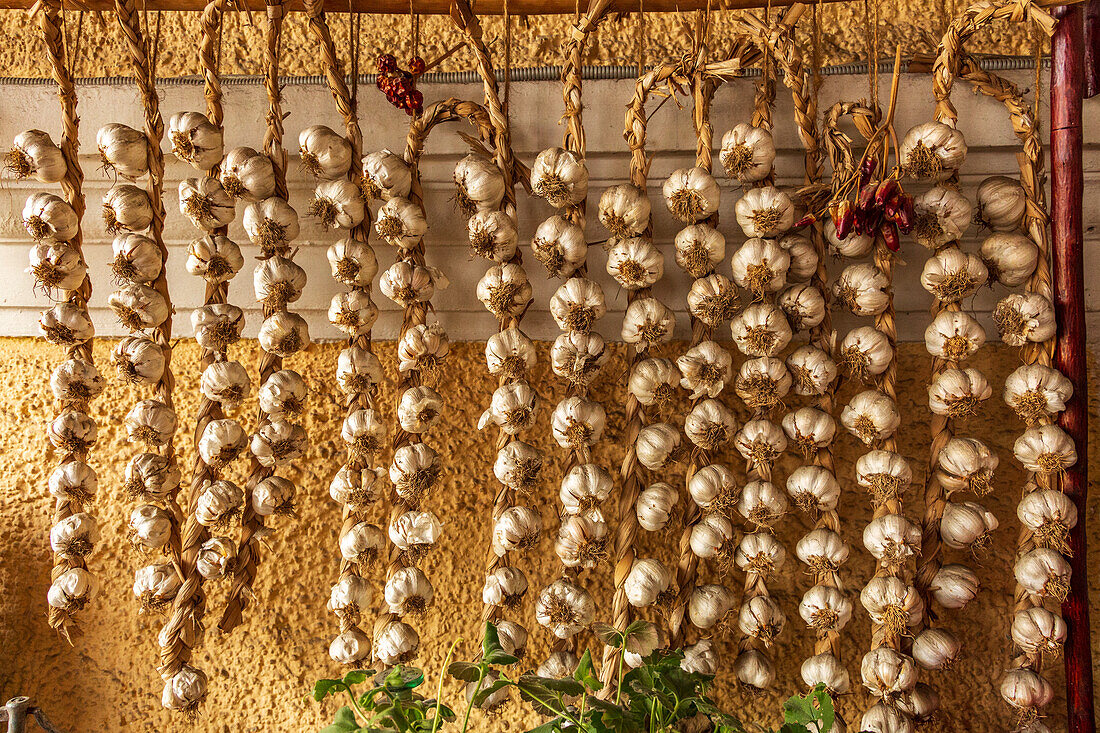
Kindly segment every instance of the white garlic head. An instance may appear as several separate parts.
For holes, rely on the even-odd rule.
[[[367,199],[376,199],[407,198],[411,189],[412,179],[412,171],[402,156],[387,149],[369,153],[361,159],[362,184]]]
[[[294,505],[296,490],[294,483],[288,479],[277,476],[269,476],[258,483],[253,489],[251,499],[252,511],[261,517],[272,516],[295,516],[296,512]]]
[[[181,112],[170,116],[167,134],[173,153],[179,160],[189,163],[198,170],[205,171],[215,168],[221,161],[223,156],[223,134],[221,129],[212,123],[204,114],[196,112]]]
[[[625,290],[632,291],[650,287],[664,276],[664,256],[649,237],[641,236],[616,239],[608,250],[606,270]]]
[[[606,314],[606,305],[603,290],[599,284],[586,278],[572,277],[559,287],[550,300],[550,313],[561,330],[586,333],[594,326],[595,322]]]
[[[848,431],[867,445],[871,444],[889,437],[895,433],[900,424],[900,415],[896,403],[886,395],[876,390],[867,390],[856,394],[843,409],[841,415],[841,422]]]
[[[873,649],[863,656],[861,664],[861,676],[864,685],[871,694],[883,698],[912,690],[916,684],[920,672],[912,658],[886,646]]]
[[[723,275],[713,273],[704,277],[698,278],[693,281],[687,296],[688,309],[692,317],[713,328],[717,328],[725,321],[733,317],[742,306],[735,287],[731,281]]]
[[[67,168],[61,149],[55,144],[49,134],[41,130],[31,129],[19,133],[15,138],[11,149],[8,154],[4,170],[12,173],[17,179],[32,178],[44,183],[57,183],[65,177]]]
[[[1038,261],[1038,248],[1028,236],[1017,233],[993,233],[982,242],[979,254],[988,271],[991,282],[995,281],[1007,287],[1015,287],[1025,284],[1035,271]]]
[[[73,561],[78,561],[93,552],[100,538],[100,533],[97,522],[93,516],[84,512],[76,512],[60,520],[51,527],[49,535],[51,550],[62,559]]]
[[[712,513],[729,514],[736,506],[740,498],[740,489],[737,484],[735,474],[723,464],[709,464],[698,469],[687,482],[687,490],[693,501],[701,508]]]
[[[423,614],[430,605],[434,596],[434,589],[428,578],[423,571],[416,567],[406,567],[398,570],[391,575],[385,583],[384,594],[389,613],[401,616]]]
[[[1067,378],[1055,369],[1048,366],[1037,363],[1018,367],[1006,378],[1003,396],[1006,403],[1029,425],[1039,422],[1043,417],[1052,418],[1065,410],[1066,401],[1072,396],[1073,386]]]
[[[572,331],[558,335],[550,351],[551,368],[556,375],[577,386],[587,386],[598,374],[610,357],[605,339],[597,333],[583,333]]]
[[[550,277],[570,277],[586,259],[588,248],[583,228],[562,216],[554,215],[543,221],[537,228],[532,241],[532,250],[535,258],[545,266]]]
[[[532,301],[533,288],[523,267],[517,264],[507,263],[491,267],[477,284],[476,293],[478,299],[486,309],[500,320],[521,317]]]
[[[595,604],[587,591],[565,579],[560,579],[553,582],[540,593],[536,603],[535,613],[538,623],[547,628],[559,639],[568,639],[591,624],[595,615]]]
[[[805,512],[836,510],[840,495],[840,484],[830,471],[821,466],[805,465],[797,468],[787,477],[786,488],[797,506]]]
[[[403,308],[407,308],[413,305],[430,301],[436,291],[446,289],[449,285],[449,279],[437,268],[419,265],[414,262],[399,260],[389,267],[379,279],[379,288],[385,296]]]
[[[35,241],[66,242],[70,240],[76,235],[79,228],[79,220],[71,205],[61,198],[53,194],[42,192],[29,195],[22,212],[22,219],[25,229]]]
[[[173,520],[166,510],[152,504],[145,504],[139,506],[132,511],[129,521],[129,540],[134,547],[146,552],[159,550],[165,547],[172,531]]]
[[[199,455],[206,464],[215,468],[222,468],[242,454],[248,445],[248,437],[244,430],[237,421],[230,418],[224,418],[209,421],[201,434],[198,444]]]
[[[351,527],[340,536],[339,545],[342,558],[347,561],[357,563],[364,568],[376,560],[385,545],[385,535],[378,527],[365,521],[361,521]]]
[[[989,176],[981,182],[977,190],[977,205],[976,220],[996,232],[1010,232],[1021,226],[1027,206],[1026,194],[1019,182],[1004,176]]]
[[[530,181],[532,192],[554,206],[560,208],[579,204],[587,197],[589,176],[584,160],[578,157],[574,152],[560,148],[549,148],[539,153],[531,168]]]
[[[566,398],[557,404],[551,417],[551,428],[554,439],[563,449],[580,450],[596,445],[602,435],[606,424],[606,412],[599,403],[575,395]]]
[[[1017,611],[1012,619],[1011,636],[1014,643],[1027,655],[1037,655],[1045,653],[1055,655],[1060,652],[1067,635],[1067,626],[1065,620],[1059,615],[1041,606],[1037,606]]]
[[[519,567],[498,567],[488,575],[483,586],[482,597],[483,603],[493,606],[510,609],[517,607],[528,590],[528,582],[524,573]]]
[[[964,607],[975,598],[980,588],[980,583],[978,577],[974,571],[964,565],[956,564],[945,564],[935,574],[929,587],[933,600],[940,606],[950,609],[960,609]]]
[[[833,286],[833,297],[842,304],[853,314],[859,316],[875,316],[881,314],[888,307],[891,297],[891,284],[887,277],[872,263],[859,263],[850,265],[843,270]]]
[[[1064,601],[1069,589],[1071,567],[1064,557],[1052,549],[1039,547],[1031,550],[1016,561],[1014,568],[1014,574],[1019,585],[1030,594],[1040,599],[1050,599],[1060,602]]]
[[[988,271],[979,257],[952,247],[943,249],[932,255],[925,263],[921,276],[921,285],[941,303],[955,303],[974,294],[978,288],[988,282]]]
[[[96,494],[98,486],[98,475],[86,462],[74,460],[62,464],[55,468],[48,480],[49,491],[52,496],[61,501],[86,503],[92,501]]]
[[[687,609],[688,618],[694,626],[700,629],[712,629],[723,621],[735,605],[735,595],[729,588],[720,584],[702,584],[694,587],[688,600]]]
[[[772,659],[760,650],[750,648],[740,653],[734,663],[734,673],[741,684],[749,688],[759,690],[767,690],[774,682],[776,673]]]
[[[74,247],[67,243],[45,241],[41,241],[32,245],[29,252],[29,265],[26,271],[34,277],[36,286],[48,295],[52,295],[57,290],[75,290],[81,286],[87,274],[87,266],[82,256]],[[160,269],[160,256],[156,252],[155,263],[158,274]]]
[[[190,220],[192,224],[203,231],[210,232],[220,227],[227,227],[235,217],[235,202],[224,190],[219,179],[211,177],[185,179],[179,183],[178,190],[180,212]]]
[[[651,206],[646,192],[632,184],[620,184],[606,189],[601,196],[598,207],[598,214],[600,221],[613,237],[622,239],[642,235],[650,227]]]
[[[1056,425],[1042,425],[1028,428],[1015,442],[1013,451],[1016,458],[1028,471],[1045,474],[1059,473],[1074,465],[1077,460],[1077,454],[1073,440],[1063,429]]]
[[[765,302],[751,305],[746,308],[731,321],[731,333],[738,350],[745,355],[754,357],[773,356],[783,350],[791,341],[793,334],[789,323],[783,312],[774,304]]]
[[[370,638],[358,628],[353,627],[334,638],[329,647],[329,654],[331,659],[341,665],[356,665],[368,658],[371,648]]]
[[[359,186],[344,178],[329,180],[319,183],[315,190],[314,195],[307,205],[306,213],[317,218],[323,230],[336,229],[351,229],[362,223],[366,215],[366,204]]]
[[[502,556],[509,552],[524,552],[533,547],[538,541],[541,535],[542,527],[542,518],[538,511],[527,506],[517,505],[507,509],[495,520],[492,535],[492,546],[497,556]]]
[[[543,454],[538,448],[518,440],[512,440],[499,450],[494,465],[494,476],[504,485],[516,491],[526,492],[530,491],[537,485],[543,466]]]
[[[653,471],[662,470],[677,459],[681,440],[679,431],[673,426],[667,423],[653,423],[643,427],[639,432],[634,445],[638,461],[646,468]]]
[[[979,496],[989,493],[993,487],[993,473],[999,464],[999,458],[983,443],[975,439],[963,438],[951,438],[938,453],[935,476],[940,483],[949,492],[968,490]]]
[[[950,361],[961,362],[976,353],[986,341],[985,330],[972,315],[961,311],[942,310],[933,320],[925,332],[925,341],[926,349],[930,355]]]
[[[735,444],[738,451],[745,459],[755,465],[770,466],[787,448],[787,439],[782,429],[770,421],[763,419],[756,419],[746,422],[735,438]]]
[[[149,145],[143,132],[119,123],[110,123],[97,131],[96,140],[101,162],[106,172],[116,171],[120,176],[132,180],[142,177],[148,172],[148,159]]]
[[[299,314],[286,311],[277,311],[262,322],[257,337],[263,350],[283,358],[289,357],[308,347],[311,341],[306,320]]]
[[[356,394],[362,392],[369,392],[382,382],[383,376],[381,364],[377,357],[368,349],[357,345],[353,345],[342,350],[338,357],[336,378],[339,388],[346,394]]]
[[[821,290],[814,285],[802,283],[793,285],[784,289],[777,298],[777,303],[786,316],[792,328],[797,331],[804,331],[814,329],[822,323],[826,314],[826,307],[825,298]]]
[[[189,712],[197,710],[206,697],[208,680],[207,676],[203,671],[186,664],[177,672],[166,679],[161,697],[161,703],[164,708],[176,711]]]
[[[885,514],[872,520],[865,528],[862,536],[864,546],[871,555],[885,564],[895,566],[905,563],[910,558],[920,553],[921,544],[921,529],[903,516],[896,514]]]
[[[770,131],[761,127],[756,127],[746,123],[739,123],[722,136],[719,158],[728,177],[744,183],[750,183],[763,180],[771,173],[776,153],[775,144]]]
[[[962,165],[967,153],[967,147],[962,133],[953,127],[938,121],[919,123],[909,129],[902,140],[899,154],[900,162],[906,173],[920,179],[944,180],[956,172]]]
[[[186,268],[190,274],[201,277],[212,285],[230,281],[244,265],[244,259],[239,246],[223,235],[211,234],[192,242],[189,247]],[[139,236],[131,234],[120,237],[125,240]]]
[[[478,429],[483,429],[491,424],[496,426],[508,435],[515,435],[531,427],[534,422],[538,400],[535,391],[524,381],[517,381],[503,384],[495,390],[489,408],[483,412],[478,423]]]
[[[399,516],[390,524],[388,533],[391,542],[412,560],[422,558],[438,540],[442,532],[442,526],[439,520],[433,513],[425,511],[408,511]]]
[[[457,190],[455,201],[463,215],[469,216],[478,211],[492,211],[500,208],[505,192],[504,178],[499,168],[489,157],[473,152],[459,161],[455,168],[453,177]]]
[[[1042,343],[1054,338],[1057,332],[1057,326],[1053,306],[1049,299],[1038,293],[1014,294],[1004,297],[996,306],[993,314],[1003,341],[1010,346],[1021,347],[1031,343]]]
[[[662,191],[668,211],[678,220],[690,224],[707,218],[717,212],[720,200],[720,188],[708,170],[698,167],[675,169],[664,182]]]
[[[397,621],[390,621],[376,635],[374,642],[373,656],[387,666],[392,666],[409,662],[414,658],[419,648],[420,642],[419,636],[413,627],[405,623]]]
[[[123,488],[127,495],[138,500],[164,501],[169,494],[180,485],[181,474],[175,462],[155,453],[142,453],[132,457],[126,467]]]
[[[794,223],[795,217],[794,205],[789,196],[775,187],[771,185],[750,189],[735,203],[735,216],[746,237],[778,237],[790,230]]]
[[[467,226],[469,242],[473,253],[486,259],[500,263],[508,261],[515,255],[518,244],[518,236],[515,219],[505,211],[496,210],[494,211],[480,211],[475,213],[468,219]]]
[[[347,292],[337,294],[332,297],[328,311],[328,319],[331,324],[348,336],[352,337],[361,336],[369,333],[378,317],[378,309],[365,290],[352,290]]]
[[[171,439],[175,432],[177,425],[177,417],[173,409],[158,400],[152,399],[139,402],[127,413],[124,422],[127,434],[127,439],[132,442],[139,442],[146,445],[160,447],[165,446]]]
[[[706,451],[716,451],[731,440],[736,428],[735,419],[731,411],[721,402],[715,399],[708,398],[700,401],[692,408],[685,419],[684,434],[696,447]]]
[[[853,605],[843,592],[830,585],[815,585],[805,592],[799,604],[799,614],[808,627],[819,632],[838,632],[844,628],[851,619]]]
[[[738,616],[738,627],[742,633],[768,646],[781,634],[786,622],[786,617],[776,601],[767,595],[751,597],[742,604]]]
[[[568,514],[574,516],[593,516],[598,515],[599,506],[608,499],[614,486],[614,482],[610,474],[603,468],[593,463],[575,465],[562,479],[559,495],[563,510]]]
[[[312,176],[326,180],[333,180],[345,177],[350,169],[352,162],[352,146],[348,140],[325,125],[312,125],[302,130],[299,136],[299,154],[302,168]]]
[[[676,363],[681,375],[680,386],[691,391],[691,399],[696,400],[705,397],[716,398],[732,378],[732,356],[716,342],[707,339],[693,346],[684,354],[676,359]]]
[[[402,374],[414,371],[419,373],[422,379],[435,375],[450,352],[450,342],[445,329],[440,323],[432,324],[414,324],[402,333],[398,346],[399,370]]]
[[[428,226],[424,211],[421,206],[405,198],[392,196],[378,211],[375,223],[375,232],[386,242],[403,250],[410,250],[419,243],[427,231]]]
[[[835,257],[845,257],[853,259],[862,258],[870,254],[874,247],[874,238],[867,234],[852,231],[848,232],[846,237],[842,238],[838,234],[835,221],[831,218],[826,221],[823,230],[828,252]]]
[[[360,462],[368,460],[384,449],[388,436],[387,427],[379,414],[371,408],[354,410],[347,414],[342,424],[341,437],[348,447],[349,455],[355,460]]]
[[[830,414],[814,407],[805,406],[788,413],[783,418],[781,423],[789,442],[799,449],[805,457],[813,457],[820,450],[828,447],[833,441],[836,431],[836,422]]]
[[[98,434],[98,428],[96,423],[87,413],[76,410],[66,410],[57,416],[47,427],[47,438],[53,446],[67,453],[79,453],[84,452],[97,442]]]
[[[849,557],[849,548],[839,534],[825,527],[818,527],[805,534],[796,545],[796,556],[816,574],[836,572]]]
[[[140,232],[150,227],[153,217],[153,208],[148,192],[132,184],[115,184],[103,196],[102,213],[107,233],[113,236],[121,231]]]
[[[269,468],[278,468],[283,467],[302,457],[308,447],[307,434],[302,427],[281,418],[262,424],[251,440],[250,447],[252,453],[260,464]]]
[[[99,592],[100,584],[96,577],[83,568],[75,567],[61,572],[52,582],[47,595],[47,601],[51,608],[55,608],[68,613],[73,613],[83,609],[88,602]]]
[[[791,376],[793,392],[805,396],[822,396],[836,378],[838,373],[836,364],[826,352],[814,345],[803,345],[794,350],[786,359],[787,368]]]
[[[679,492],[669,484],[662,482],[657,482],[646,487],[639,493],[635,506],[636,515],[641,527],[648,531],[660,531],[667,526],[679,497]]]
[[[943,670],[950,669],[957,659],[961,649],[961,643],[955,635],[946,629],[938,628],[928,628],[923,631],[913,640],[912,651],[913,658],[922,668],[932,670]]]
[[[673,580],[673,572],[659,560],[651,558],[642,558],[634,561],[630,572],[624,581],[623,588],[629,603],[636,608],[642,608],[656,604],[666,595]]]
[[[63,402],[84,402],[89,401],[101,394],[105,386],[105,382],[98,370],[92,363],[79,358],[71,358],[60,363],[52,372],[50,378],[50,386],[55,398]]]
[[[786,273],[790,264],[790,254],[773,239],[750,238],[744,242],[732,256],[731,263],[733,281],[739,286],[748,290],[758,299],[769,293],[776,293],[783,289],[786,284]]]
[[[126,283],[108,296],[108,304],[114,312],[120,323],[131,332],[135,332],[155,328],[163,324],[170,314],[170,309],[161,292],[146,285],[135,283]]]
[[[711,273],[725,258],[726,241],[724,235],[716,228],[707,224],[695,224],[682,228],[674,238],[675,258],[678,265],[693,278],[701,278]]]
[[[735,560],[738,568],[747,573],[761,576],[765,578],[782,567],[786,559],[786,550],[772,532],[764,531],[758,531],[743,536],[736,549]]]
[[[250,241],[261,249],[263,256],[285,251],[300,234],[300,224],[296,210],[285,200],[275,195],[264,199],[250,203],[243,209],[242,222],[246,233]]]
[[[836,657],[828,653],[822,653],[807,658],[800,667],[800,674],[804,683],[808,686],[824,685],[827,691],[834,695],[846,693],[850,688],[850,678],[847,669]]]
[[[221,165],[220,178],[223,188],[232,198],[249,202],[261,201],[272,196],[275,191],[274,167],[270,158],[250,147],[242,146],[229,151]]]

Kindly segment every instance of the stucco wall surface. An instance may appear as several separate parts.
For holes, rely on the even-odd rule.
[[[161,711],[154,662],[159,619],[140,616],[130,590],[134,570],[145,562],[127,543],[125,526],[131,507],[119,487],[125,462],[133,452],[118,425],[139,394],[114,382],[93,406],[101,433],[91,461],[101,478],[94,509],[103,529],[103,541],[89,564],[104,580],[102,595],[80,617],[84,635],[70,648],[49,630],[44,607],[50,564],[48,534],[51,503],[45,484],[54,458],[43,433],[54,407],[46,381],[59,353],[33,339],[1,339],[0,344],[0,612],[0,697],[31,694],[61,728],[73,731],[317,731],[332,710],[306,699],[314,679],[339,674],[325,651],[337,625],[324,606],[338,567],[339,508],[328,499],[327,486],[343,452],[338,433],[343,410],[332,380],[338,344],[316,345],[286,365],[302,372],[312,390],[306,423],[313,443],[308,455],[288,474],[300,486],[299,520],[281,519],[259,572],[256,601],[244,625],[226,638],[213,629],[195,661],[211,675],[210,699],[193,722]],[[452,638],[477,639],[483,561],[488,544],[490,504],[495,486],[491,474],[492,440],[474,428],[494,385],[484,371],[483,343],[464,343],[454,347],[440,387],[450,407],[430,437],[446,465],[440,486],[427,503],[444,521],[443,545],[423,564],[436,589],[435,605],[415,623],[423,640],[421,663],[435,679]],[[1016,501],[1022,477],[1010,447],[1021,426],[999,399],[999,389],[966,431],[994,446],[1001,460],[994,492],[983,500],[1002,522],[990,551],[973,560],[948,551],[949,558],[976,566],[985,586],[977,601],[961,612],[946,612],[940,621],[966,639],[965,654],[954,671],[924,675],[944,697],[945,723],[936,730],[1005,731],[1012,721],[994,686],[1008,659]],[[776,721],[780,698],[801,689],[797,667],[812,645],[795,608],[810,579],[791,558],[772,591],[790,618],[778,645],[779,676],[774,694],[752,697],[734,690],[726,677],[718,683],[718,697],[743,719]],[[852,465],[860,449],[847,434],[838,436],[837,471],[844,489],[840,515],[853,557],[841,573],[857,611],[845,634],[843,655],[858,689],[858,660],[869,638],[869,622],[856,597],[873,568],[859,538],[869,515],[869,499],[854,486]],[[548,532],[537,549],[521,560],[535,588],[544,585],[557,571],[552,545],[558,480],[564,455],[549,438],[549,408],[562,392],[543,360],[532,377],[544,400],[537,426],[523,437],[545,449],[550,459],[531,505],[540,506]],[[929,416],[925,394],[930,362],[921,345],[902,344],[900,351],[901,450],[911,461],[920,487],[927,461]],[[621,458],[623,351],[617,351],[593,394],[607,407],[609,428],[594,458],[605,467],[616,467]],[[182,421],[193,421],[197,403],[197,348],[187,339],[175,350],[176,398]],[[1019,364],[1016,352],[988,344],[972,362],[997,386]],[[522,731],[537,721],[517,705],[490,720],[475,715],[474,731]],[[610,618],[610,565],[581,576],[598,601],[598,619]],[[530,664],[534,665],[547,654],[548,634],[533,623],[533,592],[517,617],[531,628]],[[675,535],[642,533],[640,555],[671,559]],[[1053,730],[1064,730],[1064,684],[1059,661],[1050,672],[1059,692],[1048,721]],[[789,549],[808,526],[807,517],[792,513],[779,523],[780,537]],[[394,346],[387,342],[376,347],[388,370],[383,409],[392,418]],[[1095,500],[1084,518],[1092,524],[1090,563],[1099,561],[1100,533]],[[861,691],[839,702],[852,722],[869,702]],[[233,351],[254,375],[260,351],[249,341]],[[726,672],[735,654],[736,629],[719,632]],[[226,585],[208,585],[211,614],[222,605]],[[182,427],[176,444],[189,465],[193,441]],[[908,516],[917,518],[921,503],[917,488],[906,496]],[[96,345],[96,361],[104,364],[112,344],[104,340]],[[477,645],[470,640],[459,646],[458,657],[472,657]],[[782,479],[796,463],[789,455],[776,473]],[[1100,448],[1092,439],[1090,467],[1096,471]],[[746,410],[731,396],[725,398],[743,421]],[[667,355],[682,354],[684,344],[669,344]],[[448,682],[446,696],[456,702],[458,689]],[[702,569],[700,578],[715,578],[714,569]],[[251,422],[251,408],[237,416]],[[740,574],[725,580],[739,587]],[[673,412],[682,421],[683,402]]]

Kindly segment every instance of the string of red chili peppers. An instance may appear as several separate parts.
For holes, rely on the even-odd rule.
[[[391,54],[382,54],[377,59],[378,74],[376,84],[377,88],[385,94],[389,102],[396,108],[404,110],[409,116],[418,115],[423,111],[423,96],[421,91],[417,89],[417,83],[421,75],[426,71],[427,65],[423,58],[418,55],[413,56],[408,62],[408,70],[398,68],[396,57]]]

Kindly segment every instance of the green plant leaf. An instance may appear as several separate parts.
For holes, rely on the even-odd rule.
[[[521,691],[526,687],[538,687],[569,696],[582,695],[585,691],[585,687],[579,682],[571,678],[563,678],[559,679],[542,677],[530,674],[523,674],[516,682]]]
[[[477,682],[482,675],[482,670],[478,665],[468,662],[461,661],[451,662],[447,669],[447,673],[451,676],[465,682]]]
[[[601,642],[608,646],[618,649],[622,649],[625,643],[625,638],[623,634],[612,626],[602,623],[594,623],[591,628]]]
[[[514,664],[519,661],[517,657],[507,654],[502,650],[491,653],[483,660],[490,665],[501,665],[506,666]]]
[[[490,622],[486,622],[484,635],[482,642],[482,657],[487,660],[495,653],[499,652],[503,654],[503,649],[499,642],[499,638],[496,626]]]
[[[480,708],[486,699],[491,695],[501,689],[513,685],[509,680],[498,679],[493,681],[490,685],[478,691],[473,697],[474,705]]]
[[[624,633],[626,650],[632,653],[647,656],[659,645],[659,637],[656,624],[643,620],[638,620],[629,625]]]
[[[564,706],[561,694],[556,692],[545,686],[543,678],[524,675],[517,686],[521,699],[529,702],[536,711],[541,715],[557,717]]]
[[[594,666],[590,650],[586,650],[579,661],[577,668],[574,673],[573,678],[582,683],[589,691],[595,691],[602,688],[602,684],[595,672]]]
[[[356,685],[361,684],[367,680],[369,674],[373,674],[373,672],[368,673],[368,672],[361,670],[353,670],[346,673],[343,679],[344,684],[350,687]]]
[[[323,679],[315,682],[313,693],[313,697],[315,701],[320,701],[329,695],[339,693],[342,689],[343,681],[336,679]]]
[[[358,730],[359,726],[351,706],[343,706],[335,713],[333,726],[342,726],[338,729],[352,731]]]

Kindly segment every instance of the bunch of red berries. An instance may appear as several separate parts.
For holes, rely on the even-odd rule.
[[[419,76],[425,72],[426,63],[420,56],[414,56],[408,63],[408,70],[399,68],[395,57],[391,54],[381,54],[377,60],[378,75],[376,85],[384,93],[391,104],[399,109],[404,109],[408,115],[419,114],[423,108],[423,95],[416,87]]]
[[[874,237],[879,236],[891,251],[898,251],[900,244],[899,233],[910,233],[915,223],[913,197],[904,192],[898,180],[892,176],[875,182],[872,177],[878,162],[873,158],[867,158],[861,166],[858,193],[855,202],[844,199],[832,202],[828,208],[835,225],[838,238],[845,239],[853,232]]]

